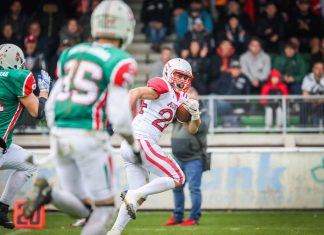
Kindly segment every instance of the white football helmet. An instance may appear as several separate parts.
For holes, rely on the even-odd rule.
[[[192,69],[190,65],[186,60],[179,58],[175,58],[170,60],[165,64],[163,71],[163,77],[166,81],[170,83],[170,84],[176,92],[180,92],[181,91],[186,92],[189,90],[193,78]],[[179,79],[173,75],[175,74],[173,73],[178,73],[187,76],[187,78],[185,79]]]
[[[93,38],[106,38],[121,39],[122,43],[120,48],[124,49],[132,42],[134,35],[135,26],[136,22],[132,11],[127,4],[120,0],[107,0],[101,2],[94,10],[91,16],[91,33]]]
[[[0,69],[23,69],[25,66],[25,58],[22,50],[17,46],[13,44],[3,44],[1,45],[0,46]]]

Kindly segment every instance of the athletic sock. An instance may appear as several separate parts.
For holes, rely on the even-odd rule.
[[[142,198],[145,198],[150,195],[159,193],[175,188],[175,183],[173,179],[169,177],[160,177],[151,181],[147,184],[135,190],[133,190],[136,194]]]
[[[52,204],[58,209],[74,217],[79,218],[85,218],[89,216],[91,212],[91,211],[88,207],[83,204],[81,200],[72,194],[66,191],[58,190],[53,190],[51,194],[52,200]]]
[[[128,214],[125,203],[123,202],[119,210],[118,215],[114,224],[111,230],[116,229],[122,232],[131,219],[129,215]]]

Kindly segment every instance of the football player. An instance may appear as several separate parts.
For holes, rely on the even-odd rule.
[[[183,103],[191,116],[191,121],[184,123],[187,127],[190,133],[196,133],[201,123],[200,119],[199,106],[198,101],[188,98],[187,92],[190,87],[193,78],[191,66],[188,62],[180,58],[176,58],[167,62],[164,68],[162,77],[150,79],[146,87],[133,88],[129,93],[131,105],[134,107],[138,100],[141,100],[140,109],[132,124],[135,138],[139,143],[143,152],[140,163],[134,155],[130,145],[125,140],[121,145],[121,154],[125,162],[127,177],[129,186],[129,190],[121,195],[123,202],[120,208],[118,216],[112,228],[107,235],[119,235],[123,230],[130,219],[135,219],[137,208],[144,202],[148,195],[160,193],[183,185],[185,180],[183,172],[174,159],[166,155],[157,143],[161,134],[174,118],[178,107]],[[159,177],[147,183],[147,174],[149,171]]]
[[[0,170],[13,170],[7,182],[4,190],[0,198],[0,225],[9,229],[14,229],[14,224],[8,218],[8,210],[10,202],[13,198],[17,191],[19,191],[25,183],[33,174],[36,168],[33,162],[33,155],[29,152],[17,145],[12,143],[12,138],[14,129],[19,118],[25,108],[34,118],[41,119],[45,117],[44,107],[47,99],[50,85],[50,78],[45,71],[41,71],[38,80],[38,84],[40,91],[39,99],[32,93],[36,86],[35,80],[32,73],[25,69],[25,59],[22,50],[18,47],[12,44],[2,44],[0,47]]]
[[[138,143],[134,140],[131,126],[132,116],[128,98],[128,88],[132,84],[137,73],[137,63],[130,55],[123,50],[131,43],[134,35],[135,21],[132,11],[123,1],[117,0],[101,1],[91,15],[91,31],[94,43],[81,43],[69,48],[63,52],[59,59],[57,69],[59,77],[50,96],[46,110],[47,121],[51,127],[51,149],[55,156],[57,173],[62,190],[52,189],[45,179],[40,178],[35,182],[34,193],[28,200],[25,209],[25,216],[29,217],[42,205],[50,202],[59,209],[75,217],[83,218],[89,217],[88,221],[84,227],[81,234],[88,235],[105,234],[107,224],[114,212],[114,197],[112,189],[110,171],[107,158],[110,154],[109,139],[107,132],[106,119],[114,127],[114,131],[122,135],[130,146],[133,153],[138,156],[140,149]]]

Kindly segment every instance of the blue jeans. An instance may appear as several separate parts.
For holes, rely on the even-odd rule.
[[[200,186],[201,188],[201,181],[203,170],[203,165],[202,160],[194,160],[185,162],[183,161],[177,160],[180,167],[183,171],[185,175],[186,179],[186,183],[188,183],[189,187],[191,202],[191,209],[189,218],[196,220],[199,220],[201,213],[201,208],[202,196]],[[183,221],[185,208],[185,204],[184,185],[181,187],[173,190],[175,207],[174,205],[174,217],[175,221],[179,223]]]
[[[167,28],[166,27],[162,27],[159,29],[154,28],[149,26],[147,26],[146,31],[147,37],[151,43],[156,44],[160,44],[164,42],[167,30]]]

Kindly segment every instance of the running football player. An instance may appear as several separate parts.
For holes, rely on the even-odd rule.
[[[38,80],[38,84],[40,91],[39,98],[34,95],[33,90],[37,87],[33,75],[30,71],[25,70],[25,59],[22,50],[18,47],[12,44],[2,44],[0,47],[0,170],[13,170],[7,181],[5,188],[0,198],[0,225],[9,229],[14,229],[14,224],[8,219],[8,210],[10,202],[14,197],[17,191],[19,191],[25,183],[33,174],[36,168],[33,162],[33,154],[17,145],[12,143],[13,132],[16,124],[21,114],[26,109],[34,118],[41,119],[45,117],[44,105],[47,99],[50,85],[50,78],[46,72],[42,70]]]
[[[139,163],[134,155],[130,145],[125,140],[121,145],[121,154],[125,162],[129,190],[121,195],[123,202],[120,208],[118,216],[112,228],[107,235],[119,235],[131,219],[135,219],[137,209],[145,200],[150,195],[159,193],[182,186],[185,180],[184,174],[174,159],[166,155],[157,143],[161,134],[167,126],[171,123],[175,116],[176,110],[183,103],[191,115],[191,121],[186,124],[189,132],[193,134],[197,132],[201,122],[200,117],[198,100],[188,99],[187,91],[190,87],[193,78],[191,66],[188,62],[180,58],[176,58],[167,62],[163,71],[163,77],[150,79],[146,87],[141,87],[133,89],[129,92],[131,106],[135,106],[138,100],[141,100],[140,109],[132,124],[135,138],[139,143],[144,154],[143,154]],[[149,171],[159,177],[147,183],[147,174]]]
[[[40,178],[35,182],[34,193],[28,200],[25,209],[25,216],[30,217],[35,210],[44,204],[51,203],[59,209],[75,217],[83,218],[90,217],[82,231],[82,235],[94,235],[107,233],[107,224],[114,212],[114,196],[111,184],[110,170],[107,158],[110,154],[109,139],[105,123],[107,119],[112,124],[115,132],[121,134],[131,147],[131,151],[138,156],[140,149],[138,143],[134,140],[131,127],[132,117],[128,97],[128,88],[132,84],[137,73],[137,63],[130,55],[123,50],[131,43],[134,35],[135,21],[132,11],[123,1],[117,0],[101,1],[91,15],[91,31],[94,43],[80,43],[64,51],[58,62],[58,70],[59,78],[50,96],[46,110],[47,121],[51,127],[51,150],[55,154],[57,172],[60,184],[62,190],[52,189],[45,179]]]

